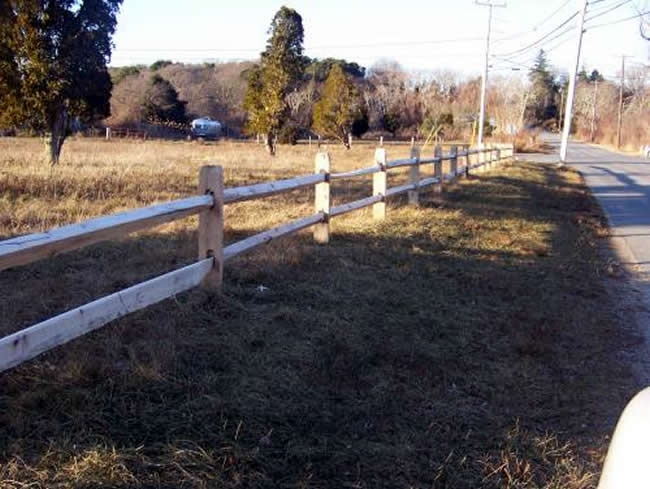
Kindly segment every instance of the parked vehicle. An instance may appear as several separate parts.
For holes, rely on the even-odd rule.
[[[209,117],[200,117],[202,118],[195,119],[191,122],[190,137],[192,139],[217,139],[222,133],[222,124],[218,121],[214,120]]]

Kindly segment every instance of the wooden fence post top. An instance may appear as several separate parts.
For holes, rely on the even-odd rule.
[[[383,148],[377,148],[375,151],[374,160],[375,158],[375,163],[376,165],[385,166],[387,162],[387,154],[385,149]]]
[[[421,154],[420,148],[414,146],[410,148],[410,158],[415,158],[419,159]]]
[[[317,152],[315,159],[315,171],[323,173],[330,173],[331,160],[328,152]]]

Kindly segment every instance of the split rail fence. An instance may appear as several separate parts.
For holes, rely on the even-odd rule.
[[[438,145],[432,158],[422,158],[418,148],[412,148],[410,158],[388,161],[385,148],[376,149],[373,166],[344,172],[331,172],[329,154],[318,152],[315,162],[315,173],[294,178],[232,188],[224,188],[222,167],[206,166],[200,169],[198,191],[199,195],[111,215],[53,229],[47,232],[21,236],[0,242],[0,270],[22,265],[191,215],[199,213],[198,246],[198,261],[189,265],[106,296],[41,322],[0,339],[0,372],[18,365],[42,353],[98,328],[116,319],[198,286],[218,290],[222,284],[224,263],[234,257],[280,237],[292,234],[313,226],[314,241],[327,244],[330,237],[330,219],[372,205],[374,219],[385,219],[387,199],[407,193],[409,204],[417,205],[420,191],[427,187],[433,187],[433,195],[441,196],[445,185],[470,172],[480,173],[513,156],[513,146],[458,151],[453,145],[446,155]],[[224,205],[236,202],[256,199],[315,185],[315,213],[224,246]],[[373,175],[373,194],[366,198],[330,207],[330,186],[333,181],[360,177]],[[388,171],[400,167],[409,167],[408,183],[388,188]],[[433,176],[422,178],[420,170],[425,165],[433,165]]]

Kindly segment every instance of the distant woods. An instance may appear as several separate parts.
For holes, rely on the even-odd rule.
[[[188,121],[205,115],[221,122],[228,136],[262,136],[271,155],[276,151],[276,143],[295,143],[299,138],[319,137],[347,144],[350,133],[353,137],[386,136],[440,140],[464,139],[471,142],[476,134],[479,106],[480,77],[468,77],[446,70],[419,72],[404,69],[397,61],[384,59],[367,68],[349,60],[333,58],[316,59],[305,56],[303,18],[294,10],[283,6],[270,21],[267,42],[257,62],[182,64],[164,58],[151,64],[106,68],[120,0],[81,2],[83,9],[59,8],[43,16],[37,3],[19,0],[0,4],[0,132],[22,130],[49,135],[51,161],[57,162],[62,143],[69,132],[93,125],[143,129],[151,133],[186,135]],[[485,135],[510,140],[523,131],[558,130],[562,124],[568,77],[549,64],[545,53],[541,50],[531,69],[507,76],[492,72],[488,89]],[[616,136],[621,79],[605,77],[596,70],[581,69],[576,93],[573,130],[583,139],[612,143]],[[650,74],[647,69],[630,67],[626,72],[621,107],[624,144],[650,144]],[[87,32],[84,16],[103,14],[99,32]],[[86,36],[101,36],[101,42],[85,43],[60,42]],[[49,42],[31,45],[27,40],[40,36]],[[57,25],[67,26],[63,38],[58,37]],[[22,63],[23,59],[35,59],[39,63]]]
[[[358,138],[368,134],[440,140],[462,139],[471,141],[477,130],[480,78],[464,78],[451,71],[420,73],[407,71],[394,60],[382,60],[367,68],[343,59],[312,59],[300,54],[301,43],[294,43],[294,55],[282,59],[295,61],[294,71],[282,77],[282,66],[268,66],[274,55],[267,50],[274,45],[270,39],[260,64],[249,62],[195,65],[173,64],[162,61],[150,66],[131,66],[110,70],[114,84],[111,122],[119,124],[143,122],[142,97],[154,74],[166,80],[177,90],[179,103],[185,103],[186,117],[208,116],[226,123],[233,135],[264,135],[269,152],[275,151],[275,142],[292,143],[301,138],[321,136],[347,145],[349,133]],[[560,129],[566,100],[567,78],[550,65],[544,52],[540,51],[531,69],[515,76],[491,76],[488,92],[486,135],[509,140],[518,133]],[[620,80],[606,79],[596,70],[579,72],[576,94],[573,131],[585,139],[610,143],[615,141]],[[649,80],[647,71],[627,69],[622,109],[624,141],[632,145],[645,144],[650,140],[648,117],[650,99]],[[263,101],[274,101],[275,115],[265,114]],[[263,86],[264,79],[272,79],[277,85]]]

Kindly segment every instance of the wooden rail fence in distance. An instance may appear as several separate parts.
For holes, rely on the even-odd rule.
[[[109,322],[198,286],[218,291],[222,285],[224,262],[271,241],[314,226],[314,241],[324,244],[330,241],[329,221],[333,218],[372,205],[374,219],[384,219],[386,215],[386,199],[408,192],[408,204],[418,205],[420,190],[433,186],[433,196],[439,199],[446,185],[473,172],[480,172],[514,156],[512,146],[460,151],[454,145],[446,155],[437,147],[432,158],[423,158],[418,148],[412,148],[409,159],[388,161],[385,148],[377,148],[373,166],[341,173],[331,172],[331,162],[327,152],[316,155],[315,174],[260,184],[224,189],[222,168],[217,166],[201,167],[198,190],[200,195],[98,218],[54,229],[44,233],[37,233],[0,241],[0,271],[80,248],[194,214],[199,214],[198,260],[192,264],[114,293],[41,322],[0,339],[0,372],[18,365],[42,353],[103,326]],[[223,242],[224,206],[229,203],[260,198],[314,185],[315,187],[315,211],[313,215],[292,221],[225,246]],[[373,175],[373,196],[330,207],[330,182],[357,177]],[[401,167],[409,167],[407,184],[388,188],[388,171]],[[433,177],[421,178],[420,168],[428,163],[434,166]],[[442,170],[445,160],[449,163],[447,172]]]

